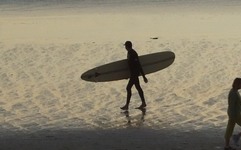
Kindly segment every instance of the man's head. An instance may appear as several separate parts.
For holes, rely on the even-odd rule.
[[[240,89],[241,89],[241,78],[236,78],[233,82],[233,83],[232,87],[237,90]]]
[[[126,41],[125,44],[124,44],[126,49],[128,50],[132,49],[132,45],[131,41]]]

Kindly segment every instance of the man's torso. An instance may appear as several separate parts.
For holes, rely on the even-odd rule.
[[[128,58],[128,63],[131,75],[132,76],[139,76],[140,72],[140,66],[137,52],[134,50],[129,50],[128,53],[127,60]]]

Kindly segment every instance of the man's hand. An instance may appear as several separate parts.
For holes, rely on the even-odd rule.
[[[144,75],[143,79],[145,83],[148,83],[148,80]]]

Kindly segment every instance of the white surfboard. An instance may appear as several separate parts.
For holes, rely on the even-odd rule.
[[[103,82],[119,80],[124,79],[128,79],[130,76],[130,72],[128,67],[127,58],[123,60],[117,61],[94,68],[87,71],[81,75],[81,79],[92,82]],[[163,69],[169,66],[173,63],[175,59],[175,55],[173,52],[169,51],[164,51],[166,52],[161,52],[155,53],[139,56],[139,59],[145,74],[149,74]]]

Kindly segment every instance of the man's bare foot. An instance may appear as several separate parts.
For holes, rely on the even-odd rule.
[[[123,110],[128,110],[128,106],[126,105],[122,107],[119,108]]]
[[[135,109],[144,109],[146,106],[146,104],[143,104],[141,105]]]

